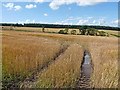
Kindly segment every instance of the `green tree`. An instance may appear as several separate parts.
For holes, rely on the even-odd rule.
[[[81,35],[85,35],[87,31],[86,28],[87,30],[87,26],[82,26],[79,28],[79,33],[80,31]]]
[[[61,30],[57,33],[61,34],[65,34],[64,30]]]
[[[45,28],[43,26],[42,28],[42,32],[45,32]]]
[[[79,31],[81,34],[83,29],[84,31],[84,27],[82,26],[80,28],[79,26]]]
[[[87,31],[87,35],[92,35],[93,36],[97,35],[97,31],[99,30],[92,28],[88,28]]]
[[[72,30],[71,33],[71,34],[76,35],[77,34],[76,30]]]
[[[67,34],[69,29],[70,28],[65,28],[64,33],[65,34]]]
[[[13,30],[13,26],[11,24],[10,26],[10,30]]]
[[[102,36],[106,36],[106,32],[102,31],[99,31],[99,35]]]

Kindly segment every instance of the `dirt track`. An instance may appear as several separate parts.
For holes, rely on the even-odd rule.
[[[51,61],[46,64],[46,65],[39,69],[38,70],[37,72],[33,73],[33,75],[32,76],[27,78],[20,84],[19,88],[31,88],[35,86],[33,85],[35,85],[40,73],[41,73],[46,69],[53,63],[54,63],[55,60],[56,61],[62,53],[63,55],[64,53],[67,49],[69,46],[65,46],[67,47],[62,48],[56,56],[57,57],[54,57],[53,61]]]
[[[77,87],[80,88],[91,88],[90,85],[90,79],[92,71],[92,67],[90,55],[86,50],[84,53],[84,55],[83,62],[81,68],[81,73],[80,78],[77,84]]]

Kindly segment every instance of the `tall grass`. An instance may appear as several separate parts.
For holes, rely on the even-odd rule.
[[[59,56],[57,60],[49,67],[41,73],[38,80],[37,85],[36,87],[39,88],[62,88],[75,87],[77,81],[80,75],[80,68],[83,57],[83,51],[82,47],[77,44],[74,44],[70,46],[63,54]]]
[[[94,67],[94,68],[91,79],[91,86],[95,88],[117,88],[118,86],[118,45],[105,43],[106,42],[101,42],[103,43],[94,43],[90,45],[90,49],[92,60]]]
[[[25,78],[26,77],[30,76],[31,74],[39,69],[40,69],[44,66],[49,62],[54,59],[59,52],[63,47],[59,42],[55,42],[51,40],[40,38],[33,37],[21,36],[18,36],[20,35],[14,37],[8,36],[3,36],[3,44],[2,49],[3,53],[2,56],[3,74],[3,82],[4,86],[6,86],[12,82],[16,82],[21,80]]]
[[[10,76],[15,80],[16,76],[22,77],[27,76],[29,76],[29,73],[35,71],[37,67],[41,67],[47,63],[47,62],[51,61],[64,46],[59,43],[69,42],[69,44],[73,44],[76,43],[80,44],[83,48],[88,49],[91,54],[92,61],[93,65],[93,73],[91,79],[91,86],[95,88],[116,88],[118,83],[118,39],[115,37],[103,37],[87,36],[63,35],[55,34],[28,32],[7,31],[3,31],[3,73],[5,77],[3,80],[7,81],[8,84]],[[72,45],[61,55],[59,57],[53,64],[49,66],[49,68],[40,73],[40,76],[37,85],[37,87],[43,88],[41,87],[74,87],[76,80],[76,76],[77,78],[79,73],[80,75],[80,65],[83,55],[82,57],[83,52],[81,47],[80,46],[75,44],[76,45]],[[15,76],[14,78],[12,77]]]

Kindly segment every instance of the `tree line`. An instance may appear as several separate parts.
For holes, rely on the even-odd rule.
[[[7,26],[20,27],[36,27],[40,28],[38,27],[47,28],[67,28],[76,29],[83,28],[81,29],[93,28],[97,29],[110,30],[114,30],[119,31],[120,29],[119,27],[115,27],[105,26],[100,26],[90,25],[92,26],[88,25],[66,25],[52,24],[47,24],[33,23],[29,23],[25,24],[27,23],[22,24],[14,23],[16,24],[10,23],[1,23],[0,26]]]
[[[74,30],[71,30],[70,34],[77,35],[84,35],[97,36],[105,36],[109,37],[110,34],[104,31],[100,31],[94,28],[89,28],[83,29],[85,28],[81,27],[79,29],[79,34],[77,34],[77,31],[73,29]],[[69,28],[65,28],[65,29],[59,31],[58,33],[61,34],[68,34]]]

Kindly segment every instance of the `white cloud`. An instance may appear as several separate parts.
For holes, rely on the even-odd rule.
[[[118,24],[120,21],[120,20],[116,20],[112,21],[112,24]]]
[[[93,17],[85,17],[87,18],[79,17],[70,17],[66,19],[60,22],[60,23],[64,24],[68,24],[73,25],[71,24],[82,25],[87,25],[91,23],[92,23],[91,20]]]
[[[24,7],[28,9],[36,8],[38,6],[31,4],[29,4]]]
[[[85,19],[86,20],[82,19],[78,21],[80,22],[77,23],[77,25],[87,25],[89,22],[89,20]]]
[[[14,3],[6,3],[8,4],[3,4],[3,6],[7,8],[12,9],[14,8]]]
[[[44,16],[48,16],[47,12],[46,14],[45,12]]]
[[[94,17],[88,17],[88,19],[92,19]]]
[[[27,23],[35,23],[35,20],[30,20],[28,19],[24,22]]]
[[[52,23],[55,24],[63,24],[60,22],[54,22],[56,23]]]
[[[91,23],[96,24],[97,23],[96,20],[92,20],[94,21]]]
[[[53,23],[43,21],[39,21],[27,19],[22,21],[20,20],[17,22],[14,23],[22,23],[20,24],[29,23],[35,23],[48,24],[55,24]]]
[[[59,6],[66,4],[69,5],[67,4],[71,4],[75,3],[80,6],[92,5],[102,2],[107,2],[109,0],[52,0],[52,1],[49,5],[51,8],[55,10],[59,8]]]
[[[18,5],[16,5],[13,3],[6,3],[8,4],[3,4],[4,7],[8,8],[8,10],[15,10],[16,11],[21,9],[22,7]]]
[[[106,25],[110,23],[105,21],[107,20],[104,18],[100,18],[96,19],[93,17],[88,17],[84,18],[79,19],[78,23],[77,21],[77,25]]]
[[[35,20],[26,19],[25,21],[19,21],[19,23],[35,23]]]
[[[120,26],[120,18],[119,20],[117,19],[118,20],[113,20],[111,23],[111,25],[118,26]]]
[[[98,25],[105,25],[106,22],[105,19],[102,18],[98,20]]]
[[[73,25],[73,23],[69,22],[65,22],[64,24],[61,20],[61,22],[56,22],[54,23],[54,22],[50,24],[55,24],[67,25]]]
[[[64,23],[71,21],[76,21],[81,19],[81,17],[70,17],[66,19],[61,22]]]
[[[81,6],[92,5],[102,2],[107,2],[109,0],[75,0],[77,4]]]
[[[42,3],[46,1],[44,0],[34,0],[34,2],[38,3]]]
[[[15,11],[16,11],[21,9],[22,7],[18,5],[16,5],[15,7],[14,5]]]

